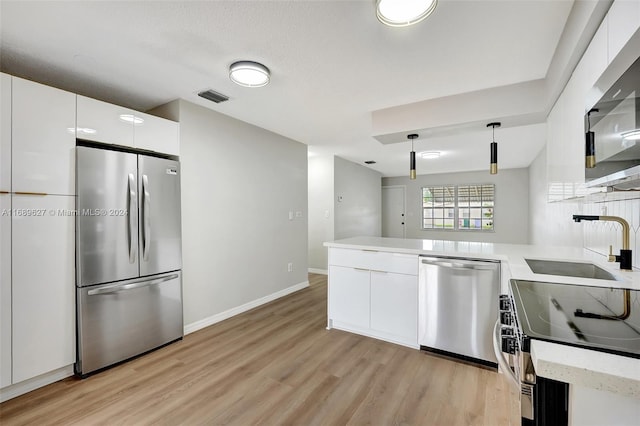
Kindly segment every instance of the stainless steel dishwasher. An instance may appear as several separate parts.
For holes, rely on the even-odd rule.
[[[419,283],[419,344],[421,349],[445,354],[481,364],[497,367],[497,361],[493,348],[493,327],[498,317],[498,298],[500,286],[500,263],[496,261],[443,257],[430,257],[420,256]]]

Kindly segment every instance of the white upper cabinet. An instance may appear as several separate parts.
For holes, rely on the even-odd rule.
[[[608,64],[607,47],[608,20],[604,19],[574,71],[572,79],[579,79],[579,89],[585,96],[585,104],[582,110],[588,110],[599,100],[603,93],[592,90],[598,79],[606,69]]]
[[[142,113],[136,113],[136,117],[139,118],[134,125],[134,144],[136,148],[174,155],[179,155],[179,127],[178,123],[148,114]]]
[[[128,147],[174,155],[179,155],[179,148],[178,123],[148,114],[78,95],[77,108],[77,138],[92,141]]]
[[[63,195],[75,195],[75,138],[76,116],[76,95],[71,93],[12,76],[11,145],[12,153],[12,192],[30,192]]]
[[[640,1],[636,0],[616,0],[611,6],[607,14],[608,28],[608,63],[612,62],[618,54],[640,26]]]
[[[0,193],[11,191],[11,76],[4,74],[0,74]]]
[[[133,110],[104,102],[78,95],[77,98],[77,125],[78,129],[77,138],[86,140],[130,147],[134,147],[134,123],[137,119],[137,113]]]

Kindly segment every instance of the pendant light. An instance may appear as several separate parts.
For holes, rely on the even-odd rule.
[[[410,179],[415,181],[416,177],[416,154],[414,150],[414,139],[418,138],[419,134],[410,134],[406,137],[411,141],[410,163]]]
[[[497,144],[495,141],[495,128],[501,126],[501,122],[493,122],[488,124],[487,123],[487,127],[492,127],[492,135],[493,133],[492,142],[490,145],[490,174],[498,174],[498,159]]]
[[[591,131],[590,118],[590,114],[593,112],[598,112],[599,110],[594,108],[590,110],[587,114],[587,131],[585,135],[585,168],[593,168],[596,166],[595,153],[595,135],[593,131]]]

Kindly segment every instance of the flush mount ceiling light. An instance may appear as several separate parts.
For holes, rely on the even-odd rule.
[[[415,181],[416,177],[416,154],[413,147],[414,143],[414,139],[418,138],[419,134],[410,134],[406,137],[411,141],[410,163],[410,179]]]
[[[492,127],[492,135],[493,133],[492,142],[490,145],[490,174],[498,174],[497,145],[495,141],[495,128],[501,126],[501,122],[493,122],[488,124],[487,123],[487,127]]]
[[[434,10],[437,4],[437,0],[376,0],[376,14],[379,21],[388,26],[398,27],[411,25],[419,22],[427,18]]]
[[[593,168],[596,166],[595,151],[595,135],[593,131],[591,131],[590,118],[591,113],[595,112],[599,112],[599,109],[594,108],[587,112],[587,131],[585,135],[585,168]]]
[[[267,85],[270,80],[270,72],[268,68],[260,63],[249,61],[239,61],[230,65],[229,76],[232,81],[237,84],[246,87],[259,87]]]
[[[424,151],[419,154],[422,159],[432,159],[439,158],[441,154],[440,152],[434,151]]]

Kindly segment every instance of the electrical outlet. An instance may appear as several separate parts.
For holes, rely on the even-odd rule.
[[[295,217],[298,218],[302,218],[303,216],[302,211],[296,211],[295,213]]]
[[[293,270],[293,263],[289,262],[291,263],[288,263],[287,268],[288,272],[292,272]]]

